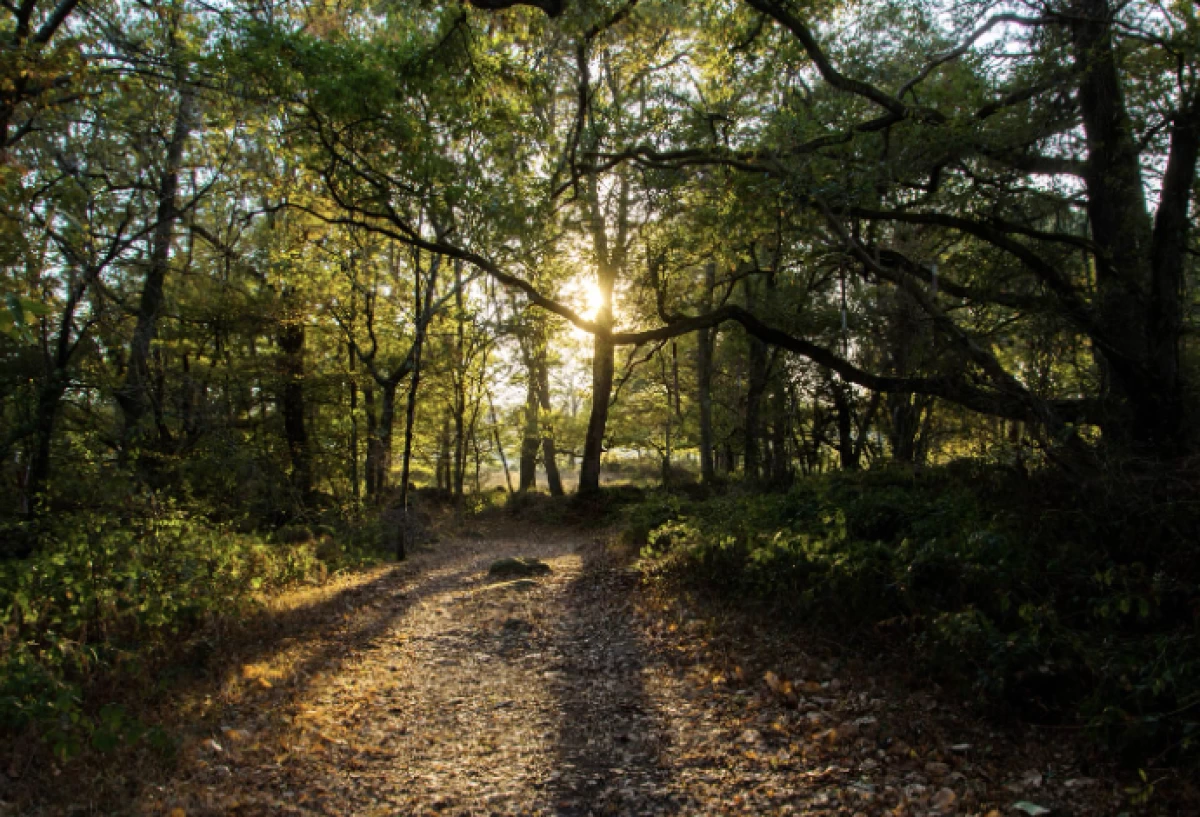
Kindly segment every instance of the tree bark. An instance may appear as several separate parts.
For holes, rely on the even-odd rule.
[[[717,328],[704,327],[697,333],[697,398],[699,413],[699,438],[701,475],[703,484],[710,484],[715,481],[716,475],[712,418],[712,401],[713,359]],[[715,284],[715,263],[710,261],[705,266],[705,279],[703,305],[705,312],[712,311],[712,295]]]
[[[312,488],[311,455],[305,417],[304,371],[305,327],[300,316],[293,316],[286,319],[279,331],[277,340],[280,348],[279,373],[282,383],[279,402],[284,424],[284,429],[292,467],[291,482],[299,502],[306,505],[311,498]]]
[[[596,335],[593,348],[594,354],[592,372],[592,403],[581,462],[578,493],[583,494],[599,492],[604,436],[608,417],[615,363],[615,352],[613,344],[603,337]]]
[[[420,376],[420,354],[418,350],[410,382],[406,407],[404,447],[402,460],[400,508],[402,509],[402,530],[396,538],[396,560],[401,561],[406,560],[409,544],[408,540],[412,522],[407,518],[409,513],[410,473],[413,431],[416,413],[416,405]],[[416,344],[420,344],[422,335],[418,334]]]
[[[596,282],[601,299],[594,321],[601,331],[593,336],[592,405],[585,439],[577,492],[583,494],[599,492],[604,438],[610,406],[615,364],[615,346],[610,335],[614,324],[613,295],[616,279],[625,266],[629,224],[629,182],[624,174],[620,175],[616,220],[616,234],[610,244],[600,202],[596,179],[594,173],[589,178],[586,204],[589,210],[594,253],[597,264]]]
[[[749,365],[743,435],[744,471],[746,478],[757,481],[761,476],[761,443],[762,433],[761,410],[762,398],[767,386],[768,374],[768,350],[766,344],[751,335],[749,339]]]
[[[1183,257],[1189,196],[1177,194],[1181,188],[1191,189],[1199,143],[1194,100],[1188,100],[1175,119],[1157,223],[1152,225],[1145,197],[1139,149],[1124,97],[1113,34],[1115,13],[1109,0],[1076,0],[1072,9],[1071,28],[1075,61],[1080,73],[1079,100],[1087,149],[1084,177],[1089,221],[1096,246],[1095,263],[1100,320],[1112,349],[1098,356],[1114,393],[1102,426],[1105,437],[1121,445],[1169,457],[1178,452],[1185,425],[1178,355],[1182,321]]]
[[[367,496],[374,499],[379,496],[379,486],[377,480],[381,455],[381,444],[375,404],[375,394],[373,386],[367,385],[363,391],[367,437],[367,446],[364,471],[365,487]]]
[[[503,446],[493,400],[489,390],[487,396],[490,419],[493,432],[494,443],[500,460],[502,465],[507,491],[509,494],[513,494],[513,488],[510,471],[507,459]]]
[[[916,395],[888,394],[885,401],[889,418],[888,434],[893,460],[909,464],[920,464],[921,460],[918,438],[923,424],[923,418],[930,409],[932,401],[928,398]]]
[[[453,264],[455,286],[456,320],[455,369],[454,388],[454,463],[451,489],[456,502],[456,510],[461,513],[463,500],[467,442],[465,423],[466,401],[467,365],[465,354],[465,330],[466,316],[465,312],[462,273],[463,263],[457,260]]]
[[[389,486],[393,446],[396,396],[399,380],[390,380],[380,384],[381,398],[381,406],[377,436],[377,454],[375,462],[375,489],[378,495],[382,496]],[[403,483],[402,490],[407,485]],[[410,398],[412,393],[410,386]]]
[[[177,197],[184,150],[192,130],[194,94],[190,88],[183,88],[167,153],[165,166],[158,190],[158,204],[150,254],[137,312],[137,320],[130,344],[125,380],[117,395],[117,401],[122,413],[122,427],[120,433],[123,449],[134,440],[140,423],[150,407],[149,381],[149,357],[164,299],[164,285],[169,266],[175,225],[179,216]]]
[[[358,384],[355,376],[356,356],[352,345],[347,344],[349,377],[347,382],[350,422],[348,445],[349,451],[349,476],[352,496],[356,502],[360,499],[361,489],[359,471],[359,461],[358,398]]]
[[[772,397],[772,416],[771,449],[772,453],[770,473],[770,480],[773,485],[780,486],[788,484],[792,477],[792,468],[791,459],[788,449],[788,440],[790,436],[790,415],[787,392],[781,378],[777,378]]]
[[[417,397],[422,368],[424,344],[429,324],[433,315],[433,301],[441,256],[433,256],[423,293],[419,271],[419,263],[415,264],[418,273],[414,281],[413,306],[416,315],[414,340],[410,351],[412,364],[406,412],[405,433],[402,467],[400,502],[403,529],[397,539],[396,559],[402,561],[406,559],[409,544],[408,540],[413,530],[413,524],[409,518],[410,472]],[[393,395],[400,378],[394,374],[390,381]]]
[[[547,477],[547,483],[551,496],[564,496],[564,490],[556,459],[557,454],[553,427],[549,425],[544,425],[541,429],[543,462]],[[540,406],[545,415],[549,416],[552,410],[549,385],[549,373],[543,346],[538,367],[538,394]]]
[[[524,424],[519,465],[519,492],[524,492],[536,489],[536,464],[538,451],[541,445],[539,422],[539,402],[537,394],[538,386],[534,353],[526,353],[527,371],[527,391],[524,412]]]
[[[38,511],[37,504],[44,491],[51,472],[52,443],[63,396],[67,385],[66,371],[54,371],[38,391],[35,437],[25,483],[25,516],[32,518]]]
[[[451,421],[449,417],[444,417],[439,442],[437,464],[437,487],[449,493],[452,489],[452,458]]]
[[[854,433],[854,409],[852,400],[848,392],[848,385],[839,381],[831,382],[831,395],[834,403],[838,436],[838,449],[840,465],[843,470],[859,470],[860,464],[859,457],[861,449],[856,443]]]

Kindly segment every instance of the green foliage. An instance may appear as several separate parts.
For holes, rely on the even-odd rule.
[[[1200,699],[1200,650],[1194,626],[1199,603],[1194,562],[1176,532],[1199,521],[1193,503],[1169,499],[1164,483],[1132,485],[1104,479],[1078,485],[1050,472],[1027,477],[996,468],[961,463],[928,471],[884,470],[857,475],[839,474],[802,481],[784,495],[730,495],[691,504],[676,496],[655,495],[627,512],[627,537],[643,543],[646,568],[671,574],[798,619],[867,639],[902,635],[923,666],[933,674],[973,690],[987,703],[1006,702],[1033,719],[1083,721],[1110,745],[1136,761],[1164,752],[1196,758],[1197,703]]]
[[[625,514],[623,536],[627,543],[638,545],[654,545],[650,538],[652,532],[661,531],[670,523],[680,517],[683,511],[683,501],[679,496],[665,492],[654,492],[646,497],[643,501],[627,508]]]
[[[0,728],[13,731],[33,726],[60,756],[72,755],[88,744],[102,752],[122,743],[153,737],[139,722],[114,703],[94,709],[85,696],[91,684],[103,678],[143,677],[148,662],[203,630],[206,625],[250,610],[260,593],[326,576],[326,564],[318,559],[319,543],[311,538],[300,544],[273,544],[257,536],[241,534],[175,508],[134,515],[126,514],[59,516],[40,538],[43,544],[31,559],[0,561]]]

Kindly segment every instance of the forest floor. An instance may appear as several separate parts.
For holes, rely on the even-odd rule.
[[[768,624],[700,605],[693,598],[643,583],[626,556],[592,531],[497,525],[421,549],[402,565],[371,570],[277,599],[258,635],[224,658],[225,675],[207,680],[170,704],[183,745],[169,771],[94,769],[87,775],[125,775],[118,786],[64,770],[58,787],[8,813],[119,813],[169,815],[627,815],[788,814],[821,815],[1032,814],[1079,815],[1131,813],[1130,794],[1061,732],[999,726],[908,680],[844,657]],[[487,575],[493,560],[516,555],[542,558],[553,572],[531,580],[503,581]]]

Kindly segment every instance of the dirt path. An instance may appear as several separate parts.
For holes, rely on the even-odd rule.
[[[985,814],[1023,799],[1074,814],[1116,813],[1112,786],[1085,778],[1072,754],[1035,742],[1022,745],[942,711],[931,698],[895,701],[896,689],[785,645],[769,659],[738,653],[739,642],[678,606],[639,590],[637,576],[580,533],[542,531],[520,537],[447,542],[417,556],[403,567],[381,570],[312,597],[302,633],[286,630],[202,703],[218,714],[190,735],[178,772],[160,785],[143,786],[131,811],[141,814],[338,815]],[[496,558],[517,554],[543,558],[554,572],[533,582],[492,582],[485,569]],[[755,661],[778,662],[769,676]]]

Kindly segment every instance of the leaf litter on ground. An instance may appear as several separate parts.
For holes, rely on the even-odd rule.
[[[129,813],[196,817],[221,814],[605,815],[646,814],[964,815],[1137,813],[1121,786],[1078,747],[1028,729],[1001,727],[943,700],[933,687],[917,689],[797,638],[796,631],[746,616],[674,589],[641,583],[622,554],[573,530],[526,527],[455,539],[417,553],[403,569],[383,569],[281,603],[312,607],[312,617],[284,617],[292,624],[267,633],[251,656],[230,656],[229,672],[204,694],[175,702],[185,738],[175,767],[140,769],[117,788],[47,791],[24,800],[16,814]],[[514,582],[489,570],[504,562],[541,565]]]

